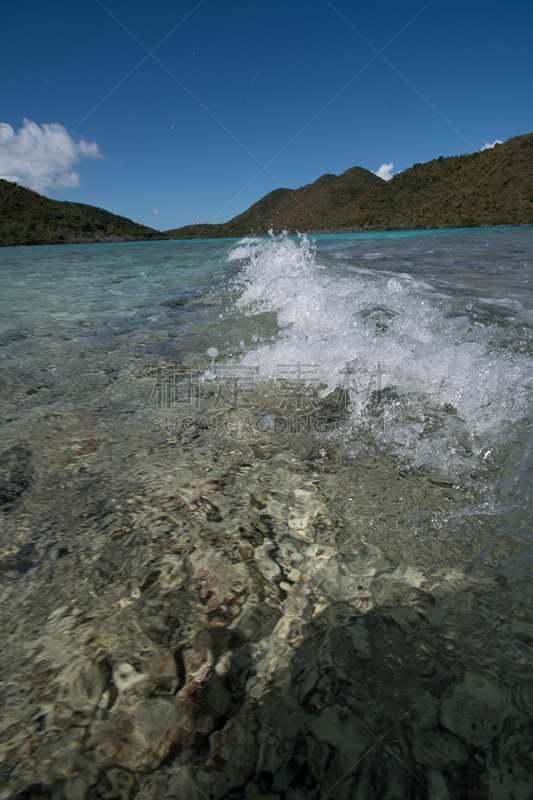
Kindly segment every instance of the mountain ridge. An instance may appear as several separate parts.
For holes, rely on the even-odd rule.
[[[267,216],[263,212],[262,202],[283,190],[276,190],[227,223],[207,226],[193,225],[165,232],[172,238],[204,238],[206,231],[212,236],[266,235],[269,228],[312,233],[466,227],[533,224],[533,133],[515,137],[493,148],[464,155],[441,157],[425,163],[416,164],[386,181],[360,167],[353,167],[339,176],[325,175],[313,183],[293,191],[285,190],[269,204]]]
[[[226,223],[208,224],[197,223],[161,232],[88,204],[54,200],[0,178],[0,246],[125,241],[238,237],[267,234],[269,230],[313,233],[467,227],[533,224],[533,132],[514,137],[492,148],[464,155],[441,157],[425,163],[416,164],[386,181],[364,168],[355,166],[338,176],[328,173],[299,189],[278,188],[267,194],[247,209]]]

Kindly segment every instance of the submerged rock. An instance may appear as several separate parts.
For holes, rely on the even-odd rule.
[[[20,497],[30,484],[31,480],[31,465],[32,455],[31,450],[21,445],[17,445],[6,450],[0,454],[0,506],[7,506],[11,504]]]
[[[66,552],[52,567],[67,563],[62,575],[62,595],[27,646],[5,692],[0,733],[0,800],[39,788],[70,800],[89,800],[91,796],[145,800],[167,796],[273,798],[318,800],[323,793],[349,798],[371,792],[375,773],[393,775],[384,749],[393,724],[409,707],[409,746],[399,735],[393,742],[408,766],[399,783],[413,773],[442,795],[449,772],[464,770],[472,749],[487,747],[492,729],[482,719],[488,716],[499,732],[514,719],[513,737],[506,740],[518,774],[526,769],[517,719],[474,674],[467,670],[439,695],[440,665],[457,662],[462,641],[448,628],[459,598],[473,620],[484,581],[455,569],[438,568],[427,572],[389,556],[383,547],[373,542],[366,524],[347,519],[329,497],[338,477],[330,471],[334,452],[297,462],[281,447],[261,446],[258,460],[237,452],[220,467],[211,451],[171,452],[167,463],[132,472],[143,487],[89,510],[83,533],[58,542],[53,532],[44,535],[43,552]],[[31,599],[39,574],[36,583],[1,586],[2,598],[14,605],[15,591]],[[4,557],[11,563],[33,540],[32,530]],[[526,621],[514,631],[521,646],[528,647],[529,631]],[[197,472],[210,452],[209,478]],[[27,573],[10,570],[19,580]]]
[[[174,702],[159,697],[139,699],[133,702],[119,701],[110,712],[107,719],[96,723],[92,727],[90,745],[95,748],[96,763],[103,765],[113,764],[134,772],[147,772],[156,769],[169,752],[172,746],[180,739],[181,728],[176,717]]]

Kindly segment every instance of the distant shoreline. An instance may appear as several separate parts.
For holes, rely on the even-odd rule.
[[[268,233],[256,234],[252,232],[246,234],[230,236],[195,237],[191,238],[168,238],[163,236],[160,238],[140,239],[116,238],[76,240],[59,242],[49,242],[30,244],[0,244],[0,248],[44,247],[101,244],[118,244],[127,243],[131,244],[173,242],[192,242],[232,240],[237,241],[244,238],[268,238]],[[289,236],[295,237],[299,235],[313,236],[330,235],[341,235],[353,233],[394,233],[413,232],[427,233],[434,231],[472,230],[502,228],[518,228],[533,227],[533,223],[521,223],[513,225],[509,224],[447,227],[434,228],[374,229],[353,229],[289,232]],[[276,236],[280,236],[283,231],[275,231]]]
[[[85,244],[147,241],[237,239],[249,236],[267,236],[269,229],[314,235],[351,233],[461,229],[488,227],[509,227],[533,225],[533,133],[514,137],[494,148],[463,155],[437,158],[429,162],[417,164],[386,181],[368,170],[356,166],[339,175],[325,174],[311,184],[295,189],[277,188],[226,223],[197,223],[161,232],[126,218],[87,204],[53,200],[0,178],[0,246],[39,246],[47,244]]]

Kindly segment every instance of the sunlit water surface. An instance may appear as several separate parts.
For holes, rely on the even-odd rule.
[[[0,590],[2,620],[0,762],[0,797],[109,798],[312,798],[451,797],[530,798],[533,781],[533,643],[531,522],[533,311],[533,229],[514,228],[203,241],[13,248],[0,251],[0,400],[2,411]]]

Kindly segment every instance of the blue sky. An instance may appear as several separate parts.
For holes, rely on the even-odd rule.
[[[4,3],[1,7],[0,66],[3,79],[0,110],[0,176],[28,184],[53,198],[90,203],[162,230],[197,222],[225,222],[277,187],[298,188],[327,172],[339,174],[355,165],[376,171],[384,164],[394,164],[393,173],[435,157],[471,152],[491,142],[532,131],[533,5],[529,0],[432,0],[378,0],[374,3],[333,0],[295,2],[240,0],[192,0],[137,2],[122,0],[56,0]]]

